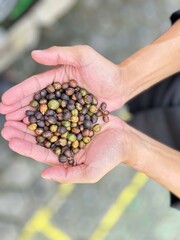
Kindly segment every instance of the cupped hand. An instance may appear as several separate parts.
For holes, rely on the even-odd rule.
[[[50,179],[62,183],[92,183],[96,182],[100,179],[107,173],[119,164],[119,163],[124,162],[128,159],[129,153],[128,145],[127,140],[127,134],[125,129],[125,125],[119,118],[114,116],[110,116],[110,122],[102,124],[102,130],[93,137],[92,141],[88,144],[84,150],[82,149],[79,153],[75,155],[76,166],[66,166],[58,162],[58,158],[52,151],[40,146],[36,145],[35,138],[32,132],[27,129],[26,125],[20,122],[12,121],[7,121],[3,130],[2,131],[2,135],[5,139],[9,141],[9,147],[14,151],[20,154],[34,159],[38,161],[46,164],[52,166],[42,171],[42,177],[46,179]]]
[[[122,104],[122,99],[124,90],[121,83],[123,74],[119,67],[102,56],[89,46],[58,47],[55,46],[45,50],[37,50],[32,52],[32,58],[37,62],[46,65],[56,66],[55,68],[46,72],[32,76],[4,93],[2,97],[2,103],[0,103],[0,113],[7,114],[7,120],[20,120],[12,117],[21,114],[26,110],[29,103],[32,98],[34,93],[44,88],[53,82],[64,82],[70,79],[75,79],[81,87],[85,88],[99,99],[100,102],[104,101],[107,103],[109,111],[119,108]]]

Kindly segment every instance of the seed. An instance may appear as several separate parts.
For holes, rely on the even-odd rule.
[[[60,155],[62,151],[60,147],[55,148],[55,151],[54,151],[56,155],[60,156],[58,155]]]
[[[77,99],[75,94],[74,93],[71,97],[72,100],[76,101]]]
[[[28,119],[30,123],[36,123],[37,121],[36,117],[34,116],[29,116]]]
[[[69,120],[71,117],[71,112],[69,111],[65,112],[63,115],[63,119],[65,120]]]
[[[37,136],[36,139],[38,143],[43,143],[45,140],[46,139],[42,136]]]
[[[51,116],[55,115],[55,111],[53,110],[48,109],[45,114],[47,116],[53,115]]]
[[[79,115],[79,121],[82,122],[84,121],[85,117],[82,113],[80,114]]]
[[[109,122],[109,116],[108,115],[104,115],[103,117],[103,121],[106,123]]]
[[[41,112],[40,114],[39,110],[35,115],[36,119],[40,120],[43,116]]]
[[[91,112],[88,112],[89,117],[90,116],[93,116],[95,114]]]
[[[87,120],[91,120],[91,118],[87,113],[85,116],[86,121]]]
[[[99,132],[101,129],[101,125],[99,124],[97,124],[93,126],[92,130],[95,132]]]
[[[58,159],[60,163],[64,163],[68,161],[68,158],[64,155],[59,155],[59,158]]]
[[[72,150],[74,154],[77,154],[80,150],[81,149],[77,148]]]
[[[39,105],[38,101],[34,100],[33,99],[30,103],[30,106],[34,108],[37,108]]]
[[[47,99],[43,98],[41,99],[40,99],[39,103],[42,104],[46,104],[47,103]]]
[[[37,124],[33,123],[29,125],[28,124],[28,129],[33,131],[36,130],[37,126]]]
[[[81,113],[85,115],[88,111],[88,108],[84,107],[83,107],[81,111]]]
[[[60,132],[55,132],[54,135],[59,136],[57,137],[61,136],[61,133]]]
[[[89,109],[90,112],[93,113],[97,113],[98,109],[95,105],[91,105]]]
[[[64,151],[64,155],[69,158],[72,158],[74,154],[73,153],[70,149],[68,149]]]
[[[78,134],[79,132],[80,134],[80,129],[76,127],[75,127],[71,129],[72,133]]]
[[[58,128],[57,125],[51,125],[50,127],[50,131],[54,133],[56,132]]]
[[[84,88],[81,88],[80,90],[80,94],[81,93],[83,97],[86,96],[87,92]]]
[[[102,102],[100,106],[101,110],[105,111],[107,107],[107,104],[104,102]]]
[[[87,129],[91,130],[92,126],[92,122],[89,120],[85,120],[84,123],[84,128]]]
[[[85,103],[90,104],[92,103],[92,97],[90,95],[86,95],[84,98]]]
[[[54,143],[58,148],[60,146],[59,139]]]
[[[54,137],[53,135],[50,139],[50,142],[53,143],[57,141],[58,139],[58,137],[54,135]]]
[[[68,101],[69,100],[69,96],[67,94],[63,93],[61,95],[61,99],[64,100]]]
[[[103,111],[104,116],[105,115],[108,115],[110,113],[108,112],[110,111],[107,110]]]
[[[95,134],[93,133],[95,132],[91,131],[90,130],[89,137],[91,137]]]
[[[79,129],[80,127],[80,131],[83,131],[84,130],[84,126],[82,125],[80,125]]]
[[[84,137],[88,137],[90,133],[91,132],[87,129],[84,129],[82,132],[82,136]]]
[[[80,149],[84,149],[86,145],[85,142],[81,141],[80,140],[79,145]]]
[[[48,115],[47,120],[50,124],[56,124],[57,120],[57,118],[53,116],[49,116]]]
[[[79,119],[77,116],[73,116],[72,115],[71,120],[73,123],[77,123]]]
[[[74,134],[69,134],[68,136],[68,140],[72,142],[74,142],[76,139],[76,135]]]
[[[70,125],[71,125],[69,121],[63,120],[62,123],[62,125],[66,127],[70,127]]]
[[[75,109],[71,111],[71,114],[74,116],[78,116],[78,111],[79,110]]]
[[[83,97],[82,96],[81,92],[78,92],[75,94],[78,101],[79,100]]]
[[[92,123],[95,124],[98,120],[98,119],[97,115],[94,114],[91,118]]]
[[[77,138],[78,141],[81,141],[83,137],[81,133],[77,134],[76,138]]]
[[[69,159],[68,161],[69,165],[74,165],[74,159]]]
[[[61,146],[66,146],[67,144],[67,139],[63,138],[61,138],[60,137],[59,142]]]
[[[32,116],[36,113],[34,111],[30,110],[26,110],[25,115],[28,116]]]
[[[40,93],[36,93],[34,96],[34,99],[38,101],[42,98],[41,97]]]
[[[46,97],[46,99],[50,100],[55,99],[55,93],[49,93]]]
[[[67,133],[67,131],[66,127],[62,126],[61,125],[58,129],[58,132],[62,134],[64,134],[66,131]]]
[[[72,88],[67,88],[66,91],[65,91],[68,96],[72,96],[70,95],[74,94],[74,89]]]
[[[62,85],[62,89],[67,89],[69,86],[70,85],[66,82],[65,81]]]
[[[97,116],[100,117],[102,116],[102,113],[99,109],[97,112]]]
[[[53,99],[54,100],[50,100],[48,103],[48,107],[53,110],[55,110],[59,108],[60,104],[58,101]]]
[[[40,91],[40,94],[43,99],[46,95],[47,93],[47,92],[44,88],[43,90]]]
[[[85,143],[89,143],[91,139],[89,138],[91,137],[83,137],[83,142]]]
[[[78,85],[74,90],[76,91],[74,92],[79,92],[80,91],[80,87]]]
[[[72,80],[69,80],[69,86],[73,88],[77,87],[77,83],[74,79],[70,79]]]
[[[51,145],[51,150],[53,150],[54,151],[56,147],[56,145],[57,144],[53,143]]]
[[[63,111],[62,108],[59,107],[56,111],[56,113],[61,113]]]
[[[51,126],[49,125],[51,124],[47,121],[45,121],[46,128],[47,127]],[[49,131],[49,128],[48,129]]]
[[[83,110],[82,109],[82,105],[80,103],[76,102],[76,109],[79,111]]]
[[[63,113],[58,113],[57,116],[58,120],[61,121],[63,120]]]
[[[75,109],[75,105],[73,104],[68,104],[67,107],[67,109],[71,111],[71,110]]]
[[[62,100],[61,103],[61,107],[64,108],[67,106],[67,101],[66,100]]]
[[[46,148],[50,148],[51,146],[51,142],[47,141],[46,142],[45,140],[44,145]]]
[[[55,82],[54,81],[53,86],[55,89],[56,90],[62,89],[61,88],[61,84],[59,82]]]
[[[56,98],[60,98],[61,96],[61,92],[60,91],[56,91],[55,94]]]
[[[65,133],[60,136],[63,138],[67,138],[69,133],[67,130]]]
[[[44,131],[42,134],[42,136],[48,139],[52,138],[53,134],[51,131]]]
[[[44,115],[48,109],[48,108],[47,104],[41,104],[39,109],[42,114]]]
[[[98,105],[98,101],[96,97],[93,97],[93,99],[92,103],[97,106]]]
[[[46,88],[46,89],[48,93],[52,93],[55,92],[55,89],[53,85],[48,85]]]
[[[79,125],[76,123],[72,122],[71,125],[72,128],[77,127]]]
[[[82,105],[86,104],[85,103],[84,99],[82,98],[77,101]]]
[[[44,131],[44,129],[42,128],[36,128],[35,133],[37,135],[41,135]]]

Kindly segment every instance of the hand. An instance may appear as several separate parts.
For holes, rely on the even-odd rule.
[[[101,103],[103,100],[107,103],[109,111],[119,108],[122,104],[123,90],[121,82],[122,81],[120,68],[119,67],[103,57],[90,47],[88,46],[75,46],[73,47],[54,47],[44,50],[33,51],[32,54],[33,59],[38,62],[45,65],[57,65],[57,67],[49,71],[31,77],[7,91],[2,97],[2,103],[0,103],[0,113],[7,114],[6,116],[7,120],[21,120],[24,113],[27,108],[27,106],[32,98],[34,93],[44,88],[49,84],[56,81],[63,82],[73,78],[76,79],[79,85],[87,89],[97,97]]]
[[[59,163],[56,155],[52,151],[37,145],[36,145],[34,136],[31,131],[27,130],[26,125],[20,122],[11,121],[7,121],[3,130],[2,131],[2,135],[5,139],[9,141],[9,147],[14,151],[20,154],[34,159],[38,161],[53,166],[46,169],[42,172],[42,178],[50,179],[62,183],[92,183],[96,182],[112,169],[122,162],[125,162],[130,153],[129,149],[129,144],[126,140],[127,138],[125,128],[126,125],[118,118],[110,115],[110,121],[107,123],[102,125],[102,129],[97,135],[93,137],[92,141],[87,145],[85,150],[80,150],[80,152],[75,155],[75,161],[78,165],[71,167],[73,166],[66,167]]]

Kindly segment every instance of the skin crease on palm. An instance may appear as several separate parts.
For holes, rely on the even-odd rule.
[[[52,47],[44,51],[36,51],[32,52],[32,57],[37,62],[46,65],[56,66],[54,69],[38,75],[29,78],[6,92],[2,97],[2,103],[0,103],[0,112],[6,115],[6,123],[1,135],[8,141],[11,149],[20,154],[29,157],[46,164],[51,165],[51,167],[46,169],[42,172],[42,177],[60,182],[70,183],[71,182],[77,183],[90,182],[96,182],[112,169],[120,163],[126,161],[127,153],[126,134],[124,130],[124,123],[118,118],[114,116],[110,116],[110,123],[102,123],[102,129],[87,146],[85,150],[82,150],[74,156],[77,163],[76,167],[68,167],[59,163],[56,156],[52,151],[36,145],[33,133],[27,129],[26,124],[28,123],[25,115],[25,111],[30,108],[28,105],[34,93],[55,81],[64,82],[75,78],[79,85],[85,88],[96,96],[100,102],[106,101],[109,111],[119,108],[122,104],[123,89],[119,89],[122,74],[117,66],[106,59],[88,46],[76,46],[74,47]],[[22,119],[25,124],[21,123]],[[122,137],[118,138],[120,134]]]

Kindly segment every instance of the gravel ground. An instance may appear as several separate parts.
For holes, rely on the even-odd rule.
[[[167,29],[170,25],[169,18],[170,14],[179,7],[179,0],[149,0],[145,1],[141,0],[113,0],[109,1],[105,0],[90,0],[86,1],[80,0],[66,15],[58,21],[50,28],[42,29],[40,41],[37,48],[42,49],[54,45],[65,45],[88,44],[95,48],[99,52],[113,62],[118,63],[139,49],[151,42]],[[18,238],[25,224],[38,209],[46,205],[57,192],[59,185],[56,183],[45,181],[40,178],[40,172],[45,166],[34,161],[18,155],[10,151],[6,142],[0,137],[0,240],[14,240]],[[53,215],[52,220],[53,225],[62,230],[74,240],[87,240],[94,230],[107,210],[113,203],[122,190],[128,185],[136,172],[128,167],[121,165],[112,171],[96,184],[90,185],[77,185],[65,202],[57,208]],[[149,180],[112,229],[106,239],[109,240],[134,240],[138,239],[142,240],[146,239],[151,240],[178,240],[180,231],[180,217],[179,212],[173,209],[169,208],[169,194],[163,187],[151,180]],[[47,69],[33,62],[30,57],[30,52],[26,52],[4,73],[4,77],[10,79],[12,83],[17,83],[29,76]],[[39,231],[31,238],[34,240],[41,240],[50,239]],[[1,115],[0,128],[3,126],[4,119]]]

